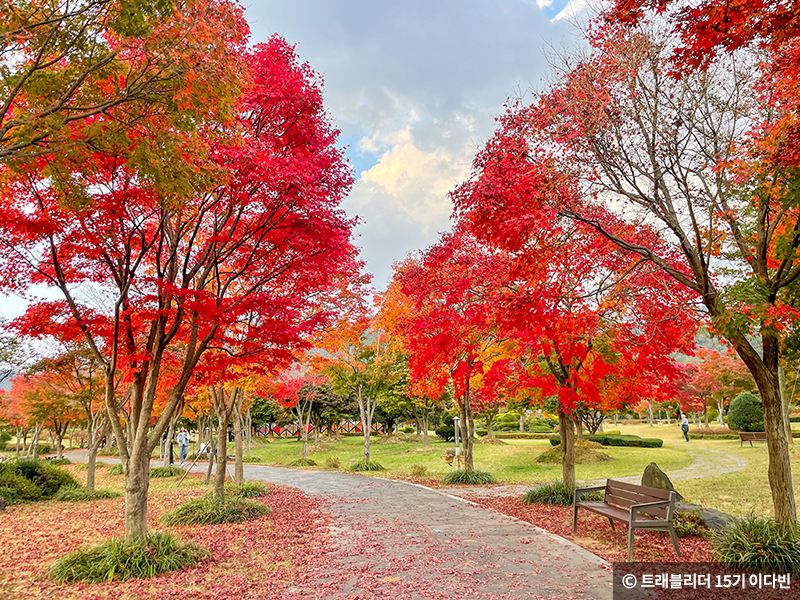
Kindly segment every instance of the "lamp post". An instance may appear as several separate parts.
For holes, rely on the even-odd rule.
[[[455,457],[456,467],[459,468],[459,437],[460,427],[459,429],[460,418],[455,416],[453,420],[454,424],[454,428],[455,450]]]

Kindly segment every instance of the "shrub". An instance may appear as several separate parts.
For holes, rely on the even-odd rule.
[[[493,429],[500,431],[518,431],[519,429],[520,414],[515,412],[510,412],[508,413],[498,414],[493,420]]]
[[[114,539],[93,548],[77,550],[58,560],[50,569],[50,576],[61,582],[80,581],[90,583],[95,583],[112,580],[126,580],[134,578],[146,578],[170,571],[176,571],[194,564],[211,553],[193,543],[182,544],[176,539],[166,533],[154,532],[143,542],[128,543],[123,539]]]
[[[416,432],[416,428],[410,425],[405,425],[407,426],[402,427],[400,431],[403,433],[410,434],[415,434]]]
[[[568,485],[562,481],[553,481],[544,483],[531,488],[522,496],[520,500],[525,503],[532,504],[552,504],[568,506],[573,506],[575,488]],[[581,500],[594,500],[599,501],[603,499],[603,491],[597,491],[581,495]]]
[[[113,465],[108,469],[107,474],[112,475],[120,475],[124,474],[124,469],[122,463],[118,463]]]
[[[180,468],[175,466],[171,466],[167,467],[159,467],[151,468],[149,472],[149,478],[162,478],[173,477],[180,474],[183,474],[184,471]]]
[[[785,528],[775,521],[751,515],[747,517],[733,521],[723,530],[715,533],[712,539],[714,557],[726,566],[753,571],[800,573],[800,536],[796,526]]]
[[[42,498],[42,491],[39,487],[29,480],[10,469],[0,470],[0,495],[7,500],[9,504],[14,504],[24,502],[37,501]]]
[[[527,432],[536,433],[552,433],[553,429],[551,427],[544,425],[546,426],[535,426],[527,428],[526,429]]]
[[[302,458],[291,462],[286,465],[290,467],[312,466],[316,466],[318,464],[314,460],[310,459],[302,459]]]
[[[326,465],[327,467],[332,469],[336,469],[340,468],[340,460],[336,457],[330,457],[326,459]]]
[[[475,435],[479,437],[482,437],[488,435],[488,429],[484,428],[476,428],[475,431]]]
[[[496,483],[496,479],[490,472],[476,470],[469,472],[462,469],[457,469],[445,475],[444,482],[447,484],[456,484],[479,485]]]
[[[59,501],[79,502],[103,499],[108,499],[120,496],[122,494],[110,490],[100,489],[91,490],[82,486],[80,487],[62,487],[53,497],[54,500]]]
[[[443,425],[436,428],[435,433],[438,437],[447,442],[454,441],[455,437],[455,428],[452,426]]]
[[[31,459],[27,460],[16,461],[8,466],[17,474],[27,479],[37,486],[41,491],[41,499],[47,499],[51,497],[63,486],[79,486],[79,482],[69,473],[49,464],[45,461]]]
[[[244,463],[261,463],[262,461],[261,457],[256,456],[246,457],[248,456],[243,456],[242,461]]]
[[[376,462],[368,461],[362,461],[354,464],[352,468],[353,471],[381,471],[386,469],[383,466]]]
[[[699,512],[695,510],[686,512],[676,512],[673,516],[672,522],[676,534],[678,538],[691,537],[708,537],[709,533],[709,529],[704,524]]]
[[[748,432],[760,431],[764,431],[764,420],[763,405],[760,399],[750,392],[742,392],[731,402],[728,414],[728,423],[731,429]]]
[[[663,440],[656,438],[643,438],[633,435],[596,435],[592,436],[583,436],[585,440],[599,443],[605,446],[618,446],[654,448],[663,446]],[[556,446],[560,444],[560,436],[556,435],[549,438],[551,445]]]
[[[427,466],[420,464],[412,464],[410,467],[410,474],[413,476],[422,476],[426,475],[427,471]]]
[[[215,499],[210,492],[201,497],[184,503],[172,510],[164,513],[159,520],[166,525],[188,525],[234,523],[258,518],[270,514],[271,508],[257,502],[237,496],[226,497],[222,501]]]
[[[11,439],[13,437],[11,433],[4,431],[0,432],[0,452],[6,449],[7,444]]]
[[[60,459],[54,459],[49,461],[49,464],[55,466],[60,466],[72,464],[70,460],[66,458],[62,458]]]
[[[269,494],[269,490],[263,483],[256,481],[244,481],[241,485],[230,483],[225,485],[225,494],[241,498],[247,498],[262,497]]]

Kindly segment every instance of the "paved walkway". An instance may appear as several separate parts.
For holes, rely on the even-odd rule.
[[[610,600],[612,596],[610,566],[603,560],[574,544],[534,526],[435,490],[412,484],[343,473],[301,470],[246,464],[244,477],[294,487],[323,501],[323,510],[333,517],[332,538],[339,546],[330,556],[330,576],[320,579],[311,597],[330,600],[388,598],[426,598],[468,600],[565,598]],[[69,453],[70,460],[81,460],[79,453]],[[205,465],[197,465],[194,471],[205,472]]]

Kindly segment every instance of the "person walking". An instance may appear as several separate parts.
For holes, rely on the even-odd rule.
[[[681,430],[686,442],[690,441],[688,434],[689,428],[689,424],[688,419],[684,413],[681,413]]]
[[[180,467],[184,467],[185,460],[188,454],[189,445],[190,439],[189,433],[186,431],[185,427],[181,427],[180,431],[177,436],[177,440],[179,451],[179,455]]]

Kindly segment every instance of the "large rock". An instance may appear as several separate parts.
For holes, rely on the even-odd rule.
[[[656,463],[652,462],[645,468],[642,478],[641,485],[658,489],[671,491],[675,491],[677,496],[677,500],[681,501],[683,498],[681,494],[677,492],[668,476],[658,467]]]
[[[8,505],[7,501],[4,497],[0,496],[0,512],[4,511]]]
[[[675,508],[676,512],[697,512],[702,520],[704,525],[710,529],[724,529],[727,523],[735,517],[719,511],[703,507],[695,504],[683,502],[677,502]]]

